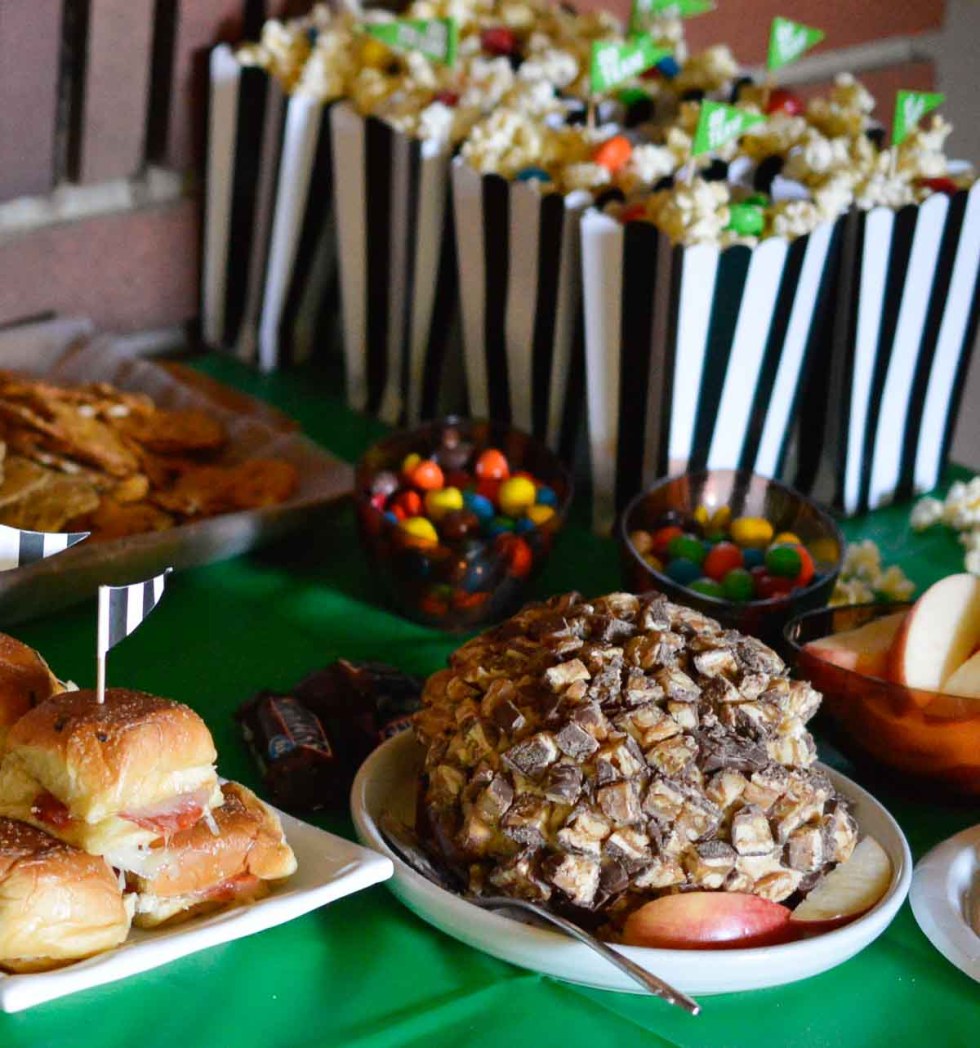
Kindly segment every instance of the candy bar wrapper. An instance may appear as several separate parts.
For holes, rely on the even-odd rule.
[[[920,204],[895,211],[881,207],[847,217],[838,301],[818,494],[846,514],[857,514],[937,486],[947,461],[978,324],[978,275],[980,271],[980,184],[951,196],[936,193]]]
[[[261,69],[241,66],[228,45],[220,45],[211,51],[202,307],[204,341],[233,351],[242,359],[267,371],[309,357],[314,346],[326,343],[329,322],[336,309],[336,245],[332,209],[331,106],[303,96],[284,96],[277,82]]]
[[[536,184],[506,180],[496,174],[480,174],[459,158],[453,164],[452,179],[467,391],[471,416],[506,421],[544,440],[556,450],[574,423],[575,403],[570,403],[576,346],[581,338],[580,209],[558,193],[542,193]]]
[[[334,209],[336,217],[348,400],[353,408],[377,414],[384,422],[414,424],[441,411],[446,359],[454,317],[455,285],[448,195],[449,147],[410,138],[375,117],[362,117],[349,103],[339,103],[331,110],[331,131],[334,162]]]
[[[830,339],[829,299],[834,289],[842,232],[841,223],[821,225],[809,235],[791,241],[773,237],[752,248],[740,244],[723,249],[715,245],[675,246],[649,222],[621,222],[592,208],[582,220],[582,277],[584,287],[587,403],[595,529],[606,532],[630,497],[659,477],[689,469],[739,468],[779,477],[787,468],[791,441],[812,441],[810,433],[794,433],[794,424],[808,378]]]

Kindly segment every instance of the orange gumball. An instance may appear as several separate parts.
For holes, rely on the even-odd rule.
[[[474,468],[477,477],[482,480],[495,480],[500,481],[508,478],[510,474],[509,464],[505,455],[496,448],[488,448],[481,453],[476,462]]]
[[[793,583],[794,587],[799,586],[805,586],[813,579],[815,572],[815,567],[813,559],[809,551],[801,543],[795,547],[800,557],[801,567],[799,572]]]
[[[409,475],[410,482],[416,487],[425,491],[433,491],[441,489],[444,485],[444,474],[438,463],[430,459],[424,459],[416,465]]]

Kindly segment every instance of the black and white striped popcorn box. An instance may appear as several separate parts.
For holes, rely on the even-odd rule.
[[[593,208],[582,220],[582,277],[584,288],[587,404],[595,529],[607,532],[627,499],[659,477],[689,469],[740,468],[775,477],[786,471],[798,411],[809,375],[830,340],[830,298],[833,292],[842,235],[841,223],[827,223],[799,239],[770,238],[755,246],[675,245],[649,222],[621,222]]]
[[[980,183],[950,196],[937,192],[917,206],[852,212],[847,219],[835,329],[818,493],[848,516],[935,488],[946,464],[978,326],[980,265]]]
[[[229,45],[219,45],[211,51],[202,284],[202,334],[207,343],[232,350],[242,359],[266,370],[307,358],[315,346],[328,341],[329,322],[336,307],[336,239],[333,225],[331,185],[333,169],[329,117],[332,106],[308,97],[284,95],[276,80],[261,69],[241,66]]]
[[[570,376],[574,367],[575,346],[581,330],[580,218],[588,197],[544,192],[533,182],[509,181],[496,174],[481,174],[460,158],[455,159],[452,172],[454,215],[466,378],[470,415],[507,421],[558,448],[566,425],[574,424],[574,404],[569,411]]]
[[[448,203],[450,146],[411,138],[376,117],[363,117],[347,102],[331,107],[331,130],[334,161],[334,209],[336,217],[344,351],[346,366],[348,401],[353,408],[377,414],[384,422],[413,424],[453,406],[444,403],[446,365],[455,313],[455,274]]]

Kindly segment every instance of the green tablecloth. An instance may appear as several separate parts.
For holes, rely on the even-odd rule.
[[[496,961],[430,928],[379,886],[281,927],[186,958],[146,974],[11,1016],[0,1015],[0,1048],[39,1048],[43,1045],[240,1048],[312,1045],[577,1045],[788,1046],[963,1046],[980,1044],[980,989],[938,954],[918,929],[907,904],[887,932],[858,957],[821,977],[769,991],[704,998],[702,1017],[691,1018],[657,1000],[579,988]],[[346,505],[324,527],[262,552],[181,574],[169,582],[166,597],[145,627],[111,654],[110,684],[131,685],[188,702],[204,716],[215,735],[222,774],[258,788],[258,777],[230,715],[237,704],[260,687],[286,687],[337,657],[384,659],[409,671],[426,674],[442,666],[456,642],[383,611],[356,542],[352,510]],[[226,360],[208,357],[201,365],[213,375],[269,400],[298,419],[307,433],[341,456],[353,460],[381,427],[354,416],[300,375],[259,377]],[[962,552],[951,537],[939,531],[918,537],[907,530],[907,508],[884,511],[847,525],[848,537],[871,537],[921,585],[961,568]],[[823,757],[869,786],[900,821],[916,856],[977,820],[977,810],[929,803],[864,770],[856,772],[840,755],[822,746]],[[618,588],[619,575],[614,544],[571,524],[536,587],[540,595],[575,587],[593,595]],[[57,673],[89,686],[94,678],[95,613],[92,603],[13,630],[44,653]],[[350,818],[343,813],[316,820],[333,832],[352,837]]]

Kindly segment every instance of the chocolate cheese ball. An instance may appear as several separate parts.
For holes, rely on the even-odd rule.
[[[693,889],[750,892],[774,901],[788,900],[852,853],[857,837],[856,823],[826,777],[812,769],[816,748],[805,726],[821,699],[808,682],[791,680],[781,659],[765,645],[662,597],[616,593],[589,602],[574,592],[527,607],[509,621],[463,645],[427,683],[414,730],[426,749],[418,827],[451,866],[465,874],[472,890],[516,895],[616,923],[636,907],[662,894]]]

